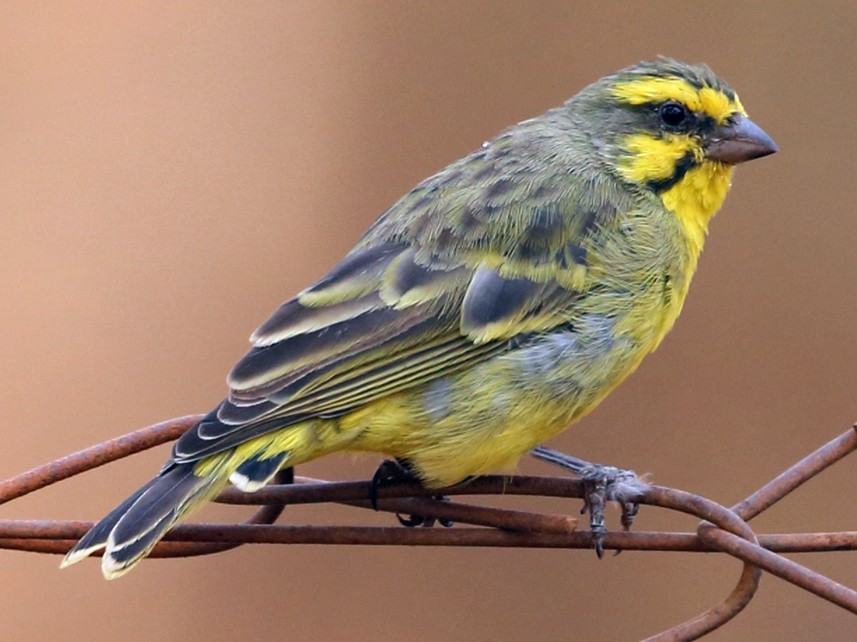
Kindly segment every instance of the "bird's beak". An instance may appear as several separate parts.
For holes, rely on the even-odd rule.
[[[713,133],[704,149],[705,158],[729,164],[737,164],[772,154],[778,151],[778,147],[771,137],[746,116],[737,115],[731,124],[719,126]]]

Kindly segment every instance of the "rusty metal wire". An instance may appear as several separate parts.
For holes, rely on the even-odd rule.
[[[356,526],[274,525],[286,504],[333,502],[370,510],[368,482],[331,482],[283,474],[276,483],[250,495],[228,488],[215,500],[222,503],[260,505],[254,515],[241,524],[191,524],[176,526],[154,550],[151,557],[181,557],[216,553],[249,543],[566,548],[592,548],[591,533],[575,530],[576,520],[565,515],[533,513],[435,499],[439,492],[446,496],[515,495],[574,498],[583,496],[583,485],[574,479],[533,476],[486,476],[456,487],[429,491],[414,483],[378,488],[378,510],[453,521],[470,527],[444,529]],[[670,532],[609,532],[604,540],[604,549],[706,552],[722,552],[745,562],[737,584],[723,601],[694,618],[647,639],[661,641],[696,640],[736,616],[755,595],[763,570],[857,615],[857,592],[781,555],[785,553],[857,550],[857,532],[770,534],[755,535],[748,522],[808,480],[857,449],[857,425],[809,455],[730,509],[700,496],[670,488],[652,485],[644,492],[641,503],[679,511],[704,520],[694,533]],[[201,417],[194,415],[166,421],[97,445],[40,466],[0,483],[0,505],[75,475],[178,438]],[[62,554],[92,526],[92,522],[68,521],[0,520],[0,549]]]

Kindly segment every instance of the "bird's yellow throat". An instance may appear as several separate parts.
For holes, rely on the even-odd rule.
[[[710,219],[719,210],[730,188],[734,167],[716,161],[703,161],[700,165],[688,171],[683,178],[672,187],[661,194],[661,198],[666,208],[675,214],[681,223],[693,258],[697,258],[702,248]]]

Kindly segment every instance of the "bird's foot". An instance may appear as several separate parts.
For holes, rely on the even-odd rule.
[[[429,528],[433,527],[436,523],[445,528],[451,528],[454,524],[453,520],[423,516],[413,514],[406,516],[396,513],[396,517],[401,525],[408,528],[419,527]],[[446,502],[450,501],[448,497],[441,495],[437,495],[433,498],[438,501]]]
[[[419,480],[409,464],[406,460],[390,459],[382,461],[371,478],[369,492],[369,500],[372,508],[376,511],[378,510],[378,492],[381,487],[394,485],[398,484],[419,482]]]
[[[397,460],[384,460],[376,470],[370,482],[369,499],[373,509],[378,511],[378,491],[381,487],[398,484],[421,483],[419,478],[408,461],[396,459]],[[409,528],[416,527],[432,527],[436,523],[447,528],[454,524],[451,520],[432,518],[413,514],[404,516],[396,512],[397,518],[401,525]],[[441,501],[450,501],[447,497],[438,494],[435,499]]]
[[[632,471],[593,463],[539,445],[530,451],[534,457],[561,467],[580,477],[584,485],[584,504],[580,514],[590,513],[590,528],[594,547],[599,558],[603,557],[603,542],[607,531],[603,511],[608,500],[618,502],[621,512],[621,523],[625,532],[630,529],[639,510],[639,500],[648,485]]]

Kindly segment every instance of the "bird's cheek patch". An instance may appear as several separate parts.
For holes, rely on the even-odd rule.
[[[619,162],[619,170],[624,178],[632,182],[642,184],[667,180],[674,176],[681,160],[691,155],[696,161],[701,161],[703,153],[699,143],[687,135],[670,135],[658,137],[645,133],[631,135],[624,139],[623,146],[625,153]]]

